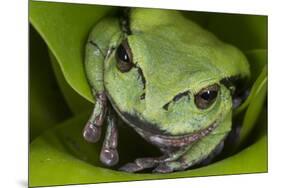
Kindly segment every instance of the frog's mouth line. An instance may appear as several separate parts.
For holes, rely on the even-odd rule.
[[[156,126],[146,126],[140,122],[136,123],[136,119],[134,118],[135,121],[129,121],[133,118],[129,115],[126,113],[122,113],[118,112],[121,114],[122,119],[130,125],[143,137],[148,141],[157,146],[162,147],[180,147],[184,146],[189,145],[197,141],[211,133],[218,125],[219,124],[216,120],[207,127],[203,129],[189,134],[181,135],[170,135],[160,130],[156,130],[151,128]]]
[[[216,122],[214,122],[206,128],[203,129],[193,133],[184,135],[176,136],[157,135],[152,135],[148,136],[148,139],[154,144],[160,146],[176,147],[180,147],[184,146],[189,145],[206,136],[210,133],[217,127],[218,123]],[[142,131],[144,130],[139,130]],[[143,133],[146,134],[148,133]]]

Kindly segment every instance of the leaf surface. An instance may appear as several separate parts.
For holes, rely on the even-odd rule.
[[[249,147],[230,157],[207,166],[196,169],[166,174],[136,173],[137,174],[123,172],[106,168],[102,166],[98,159],[101,143],[97,144],[90,144],[83,140],[81,133],[85,119],[90,113],[86,113],[72,119],[47,132],[38,138],[31,144],[30,151],[30,186],[39,186],[69,184],[75,184],[109,182],[154,179],[175,178],[214,175],[237,174],[244,173],[263,172],[267,172],[267,152],[263,152],[267,150],[266,136],[264,136]],[[134,135],[120,142],[126,143],[125,148],[135,147],[144,143],[136,143]],[[127,156],[128,151],[121,148],[120,157],[122,158],[125,151]],[[139,154],[143,151],[133,151]],[[142,147],[138,147],[137,150],[142,150]],[[123,134],[124,132],[119,133]]]

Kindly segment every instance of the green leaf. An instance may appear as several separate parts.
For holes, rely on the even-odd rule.
[[[241,130],[240,137],[236,145],[236,149],[242,145],[248,137],[257,124],[257,121],[261,113],[265,108],[264,104],[266,99],[267,93],[267,50],[258,49],[252,50],[247,52],[246,55],[248,59],[250,64],[251,74],[251,78],[250,85],[253,85],[250,91],[250,93],[247,99],[238,109],[234,111],[234,116],[243,116],[242,126]],[[267,113],[266,111],[262,113]]]
[[[206,28],[208,25],[209,21],[211,18],[213,16],[218,13],[205,12],[193,11],[186,11],[184,12],[183,10],[183,15],[187,18],[195,22],[204,28]]]
[[[209,22],[207,29],[212,32],[222,40],[226,42],[230,43],[243,50],[244,51],[255,49],[267,49],[267,16],[250,15],[236,14],[226,14],[218,13],[211,16]]]
[[[49,55],[57,81],[58,84],[63,95],[65,100],[73,114],[78,114],[87,110],[92,109],[94,105],[88,101],[83,97],[82,97],[67,83],[63,74],[56,59],[52,53],[53,52],[49,51]]]
[[[253,84],[257,79],[260,74],[265,66],[267,66],[267,63],[268,53],[267,49],[255,49],[253,50],[252,50],[245,52],[247,58],[250,64],[251,80],[251,84]]]
[[[31,141],[36,137],[49,128],[60,122],[66,118],[70,116],[70,112],[66,105],[61,93],[58,88],[49,60],[46,46],[34,28],[30,26],[30,54],[29,69],[30,73],[29,82],[30,87],[29,91],[30,97],[30,112],[29,116],[30,124],[30,139]]]
[[[251,96],[249,103],[249,105],[246,111],[243,122],[242,127],[240,134],[240,138],[238,144],[239,145],[244,142],[248,135],[250,134],[254,127],[260,114],[264,107],[264,103],[267,95],[267,65],[266,65],[263,70],[262,72],[256,81],[252,89]]]
[[[62,70],[64,76],[67,81],[75,91],[90,101],[93,101],[93,99],[85,76],[83,67],[84,49],[86,39],[91,28],[98,20],[106,14],[113,11],[112,7],[99,6],[76,4],[56,3],[44,2],[30,1],[30,22],[40,34],[58,61]]]
[[[267,172],[267,139],[264,133],[261,138],[249,147],[230,157],[207,166],[191,170],[166,174],[136,173],[127,173],[103,167],[98,159],[101,143],[97,144],[88,144],[81,136],[84,123],[90,113],[86,113],[72,119],[60,125],[36,139],[31,145],[30,150],[30,186],[44,186],[68,184],[77,184],[90,183],[109,182],[154,179],[188,177],[214,175],[233,174],[260,172]],[[130,136],[126,138],[121,137],[121,145],[119,148],[120,158],[129,155],[131,147],[136,149],[132,151],[140,154],[146,151],[137,151],[147,147],[145,142],[136,142],[136,136]],[[121,129],[121,135],[126,133]]]
[[[256,96],[257,90],[258,90],[262,87],[261,84],[263,84],[265,79],[267,79],[267,71],[264,69],[267,69],[267,50],[256,49],[258,50],[253,50],[246,53],[246,55],[250,64],[251,76],[250,85],[252,85],[249,96],[248,96],[246,101],[236,110],[235,111],[235,115],[239,114],[245,110],[248,106],[252,100],[252,98],[255,94]]]

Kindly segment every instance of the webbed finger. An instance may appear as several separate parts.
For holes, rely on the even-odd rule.
[[[119,155],[117,150],[118,142],[118,133],[115,115],[110,107],[108,111],[107,122],[107,129],[102,149],[100,155],[100,159],[102,163],[108,166],[112,166],[116,165],[119,161]]]
[[[106,96],[104,92],[101,92],[96,95],[96,103],[93,111],[92,114],[83,130],[83,137],[89,142],[95,143],[96,142],[100,139],[102,129],[101,128],[102,125],[106,116],[107,108],[107,100]]]

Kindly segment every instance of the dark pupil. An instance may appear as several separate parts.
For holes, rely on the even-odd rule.
[[[117,50],[117,53],[120,60],[125,62],[129,62],[129,57],[127,53],[125,47],[124,49],[123,45],[120,45]]]
[[[216,99],[217,93],[218,92],[213,90],[209,90],[201,94],[201,98],[207,101],[213,100],[215,97]]]
[[[128,72],[133,66],[130,52],[130,48],[128,46],[127,41],[123,41],[118,47],[116,53],[117,65],[118,69],[122,72]]]
[[[215,84],[203,89],[199,92],[199,93],[195,95],[195,103],[197,107],[201,109],[205,109],[212,105],[216,98],[218,94],[219,89],[219,85]]]

